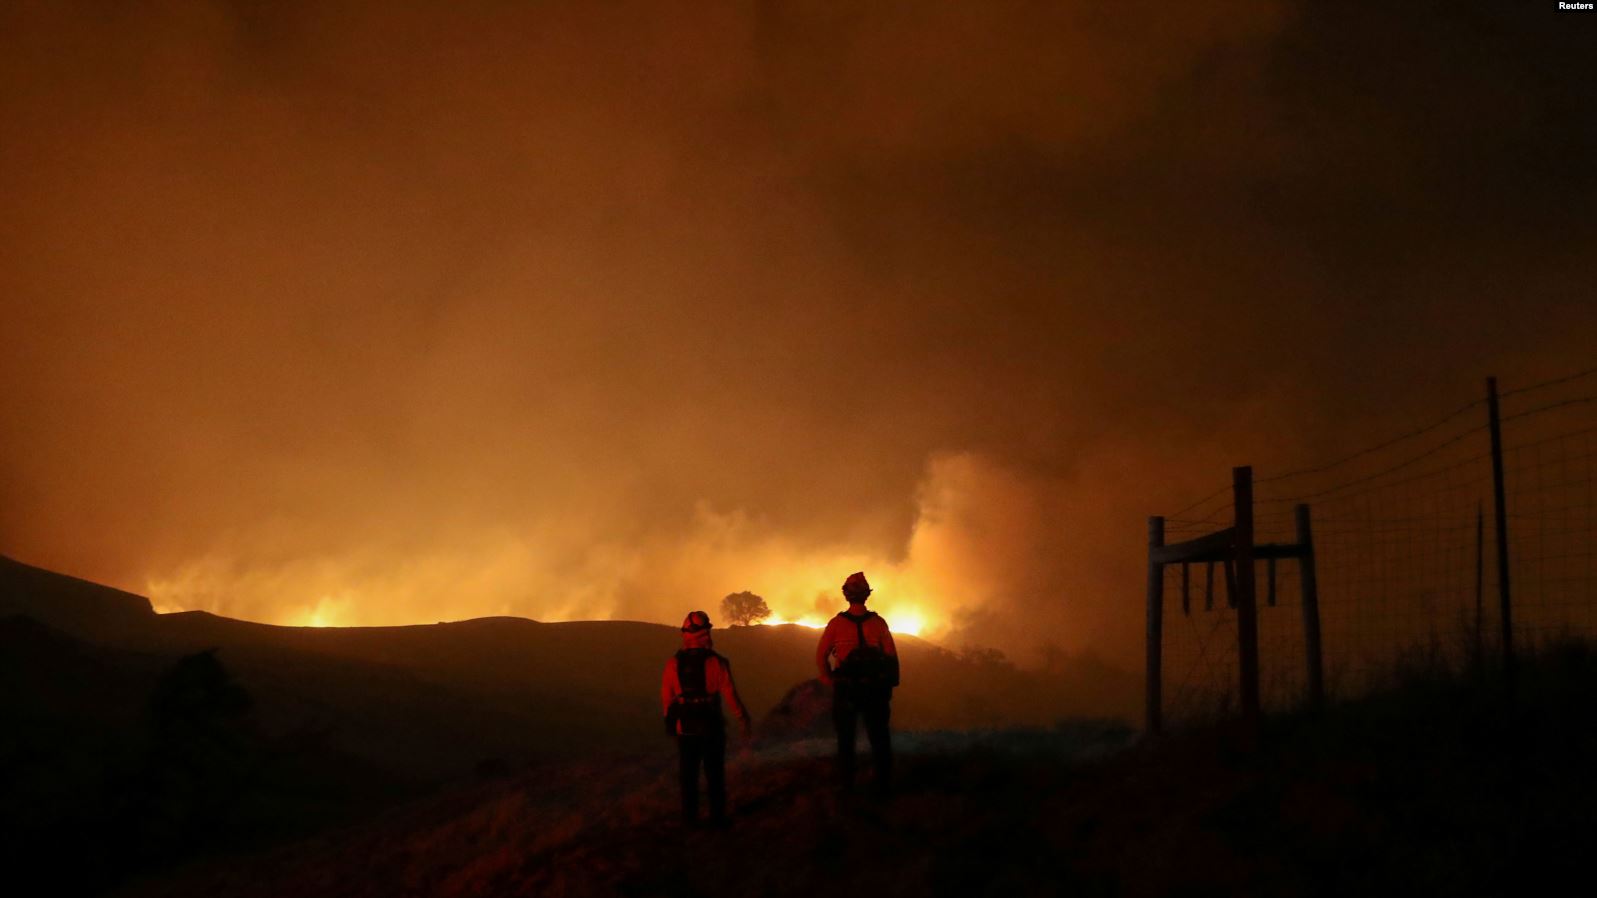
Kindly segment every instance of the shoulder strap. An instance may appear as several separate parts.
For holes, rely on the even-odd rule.
[[[863,629],[863,623],[878,616],[874,611],[868,611],[863,615],[857,617],[846,612],[840,612],[838,616],[848,620],[856,626],[860,646],[865,646],[869,645],[865,637]]]

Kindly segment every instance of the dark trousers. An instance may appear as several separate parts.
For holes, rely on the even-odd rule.
[[[876,788],[885,792],[891,785],[892,752],[890,728],[891,690],[884,688],[860,688],[840,684],[834,688],[833,705],[833,718],[838,740],[837,771],[840,784],[845,788],[853,786],[855,770],[856,718],[863,718],[866,733],[871,749]]]
[[[726,795],[724,770],[725,750],[725,732],[716,731],[702,735],[679,735],[677,739],[679,751],[682,812],[684,820],[691,823],[697,821],[699,804],[699,772],[702,765],[708,793],[710,818],[717,821],[725,818]]]

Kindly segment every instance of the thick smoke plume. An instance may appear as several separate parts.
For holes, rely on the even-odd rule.
[[[0,552],[151,594],[159,604],[284,623],[391,624],[490,614],[674,620],[737,589],[760,592],[786,620],[827,615],[848,572],[867,570],[882,613],[951,643],[995,646],[1023,659],[1044,645],[1130,658],[1138,638],[1142,520],[1226,482],[1231,464],[1299,465],[1474,397],[1486,372],[1527,379],[1576,367],[1597,341],[1592,284],[1593,121],[1579,35],[1536,11],[1473,4],[1135,3],[791,5],[234,3],[134,7],[64,2],[8,4],[0,14],[0,298],[7,349],[0,357]]]

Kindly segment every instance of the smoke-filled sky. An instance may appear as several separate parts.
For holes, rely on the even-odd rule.
[[[0,384],[0,553],[149,594],[160,605],[289,624],[397,624],[493,614],[675,621],[737,589],[764,594],[782,619],[827,617],[844,576],[864,568],[887,620],[952,644],[995,646],[1024,661],[1045,645],[1130,660],[1140,633],[1144,521],[1227,482],[1232,464],[1298,465],[1383,436],[1477,396],[1486,373],[1521,381],[1588,366],[1597,337],[1592,21],[1543,4],[1234,2],[786,4],[220,2],[122,5],[44,0],[0,6]]]

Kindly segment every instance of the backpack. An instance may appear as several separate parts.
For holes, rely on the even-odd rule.
[[[897,657],[888,654],[880,647],[867,642],[863,628],[863,623],[878,616],[873,611],[857,617],[843,611],[837,616],[855,624],[859,639],[858,645],[850,651],[834,673],[839,680],[852,686],[894,688],[899,683],[899,667]]]
[[[681,690],[674,700],[668,715],[669,719],[678,725],[680,734],[686,736],[699,736],[708,734],[722,725],[719,696],[707,691],[705,662],[716,653],[707,649],[684,649],[676,653],[678,680]]]

